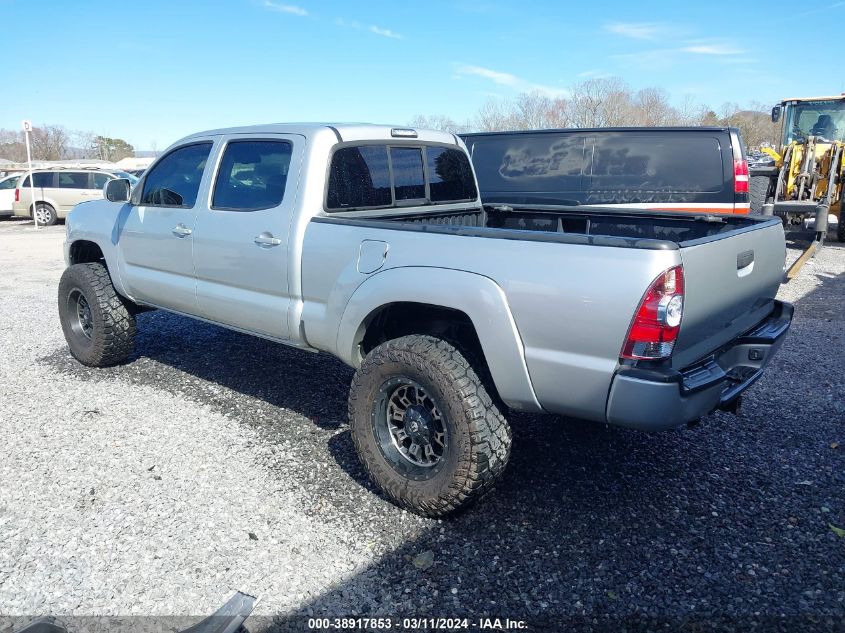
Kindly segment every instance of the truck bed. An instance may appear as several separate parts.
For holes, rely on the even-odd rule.
[[[653,249],[675,248],[689,246],[743,230],[751,230],[763,224],[778,224],[778,219],[767,219],[738,215],[712,215],[632,209],[531,205],[510,206],[500,205],[487,205],[482,208],[429,212],[371,213],[347,217],[354,224],[369,224],[388,229],[392,223],[401,224],[403,229],[420,231],[526,240],[534,240]]]
[[[605,410],[591,408],[606,397],[610,379],[617,367],[619,352],[637,305],[651,282],[671,265],[683,265],[685,280],[684,315],[670,366],[680,371],[695,365],[762,321],[773,310],[773,298],[781,281],[785,248],[779,220],[736,215],[713,215],[633,209],[521,205],[489,206],[441,211],[421,210],[352,212],[312,218],[302,269],[321,271],[304,279],[305,301],[331,293],[324,279],[343,278],[343,293],[351,291],[345,284],[363,281],[347,270],[355,265],[364,239],[385,243],[384,269],[426,267],[471,271],[495,282],[504,292],[525,348],[525,358],[535,386],[544,396],[539,401],[549,410],[598,420]],[[574,391],[561,391],[561,385],[573,385]]]

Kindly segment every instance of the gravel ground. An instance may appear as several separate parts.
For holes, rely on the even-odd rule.
[[[497,490],[468,512],[449,521],[425,520],[397,509],[377,495],[357,463],[345,421],[345,398],[352,371],[330,357],[298,351],[158,311],[140,315],[137,352],[129,364],[108,370],[88,370],[69,358],[58,323],[54,294],[62,268],[63,226],[36,231],[28,223],[0,221],[0,385],[0,615],[193,615],[211,612],[236,589],[262,596],[251,629],[305,630],[307,615],[484,616],[526,618],[533,630],[651,628],[746,630],[756,623],[768,630],[842,630],[845,625],[845,541],[829,525],[845,527],[845,406],[842,398],[845,350],[845,248],[832,243],[779,293],[797,306],[792,333],[762,380],[747,393],[740,418],[718,412],[695,426],[652,435],[547,416],[513,416],[514,448],[511,466]]]

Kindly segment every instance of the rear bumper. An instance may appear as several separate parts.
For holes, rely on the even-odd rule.
[[[805,216],[815,216],[819,209],[819,204],[814,201],[780,201],[773,204],[773,214],[782,218],[786,217],[790,214]]]
[[[720,408],[729,410],[735,407],[738,397],[761,376],[765,367],[782,344],[790,326],[794,310],[791,304],[775,301],[772,312],[761,322],[720,349],[681,371],[665,368],[621,367],[614,376],[607,405],[607,420],[610,424],[644,430],[661,430],[675,427],[698,418]]]

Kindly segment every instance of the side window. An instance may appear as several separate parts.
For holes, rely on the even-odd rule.
[[[212,146],[211,142],[203,142],[178,148],[168,154],[157,163],[146,176],[139,204],[158,206],[170,206],[188,208],[193,207],[197,198],[204,168]]]
[[[473,200],[478,196],[470,163],[466,154],[462,151],[439,147],[429,146],[426,150],[426,155],[430,185],[430,198],[432,202],[439,202]]]
[[[68,189],[88,189],[88,173],[78,172],[58,172],[58,187]]]
[[[103,173],[93,173],[92,175],[93,189],[103,189],[105,185],[108,181],[112,179],[111,175]]]
[[[497,135],[479,138],[473,141],[472,160],[483,196],[487,201],[492,195],[505,194],[512,198],[514,194],[580,192],[582,172],[584,165],[584,151],[585,137],[577,135],[564,133],[526,135],[517,133],[512,135]]]
[[[245,140],[243,141],[229,141],[224,152],[215,182],[212,200],[212,208],[239,211],[250,211],[275,207],[281,203],[284,196],[292,150],[291,143],[282,141]]]
[[[33,174],[34,187],[54,187],[54,172],[38,172]],[[21,188],[30,187],[30,180],[28,175],[21,184]]]
[[[673,134],[669,135],[657,133],[651,135],[606,133],[596,138],[594,146],[590,187],[591,191],[629,192],[636,191],[663,192],[719,192],[725,185],[721,148],[717,138],[698,134]]]
[[[336,151],[332,159],[329,177],[327,197],[327,208],[339,210],[366,207],[384,207],[392,204],[392,199],[387,147],[383,145],[366,145],[354,147],[345,147]]]
[[[394,192],[395,200],[417,200],[426,198],[425,187],[425,178],[423,168],[422,149],[418,147],[391,147],[390,151],[392,168],[394,180]]]

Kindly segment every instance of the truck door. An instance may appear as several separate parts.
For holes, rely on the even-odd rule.
[[[194,260],[200,317],[275,339],[289,339],[288,311],[289,305],[289,230],[296,196],[298,167],[304,145],[304,136],[268,134],[257,137],[234,135],[225,140],[211,194],[198,214],[194,236]]]
[[[197,306],[192,255],[194,225],[198,201],[205,196],[210,178],[205,169],[213,144],[212,140],[200,140],[175,148],[155,163],[140,184],[142,190],[133,194],[132,203],[125,207],[125,216],[118,231],[120,276],[132,298],[138,301],[193,315],[197,315]]]

